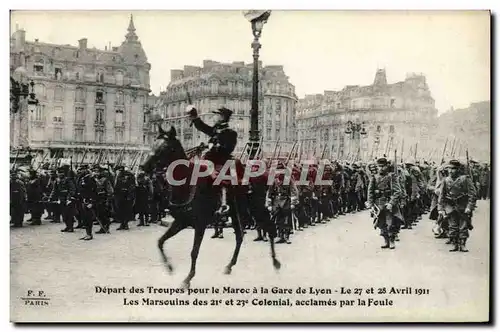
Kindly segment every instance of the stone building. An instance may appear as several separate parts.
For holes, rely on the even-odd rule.
[[[439,157],[440,159],[445,144],[447,144],[445,155],[445,159],[452,157],[462,160],[466,160],[466,150],[468,150],[469,157],[479,161],[490,162],[491,146],[491,106],[490,101],[483,101],[481,102],[471,103],[469,107],[461,109],[452,109],[440,115],[438,119],[438,134],[436,138],[437,146],[440,146]]]
[[[31,41],[26,40],[26,31],[17,29],[11,37],[10,54],[10,64],[11,74],[20,67],[24,67],[28,77],[35,82],[35,94],[40,103],[30,115],[29,122],[29,147],[42,155],[49,154],[48,159],[63,154],[65,158],[71,157],[79,163],[85,156],[85,162],[93,162],[102,154],[101,162],[113,162],[122,154],[125,163],[129,163],[141,151],[148,152],[151,139],[151,127],[148,121],[150,82],[149,74],[151,67],[137,35],[131,15],[125,39],[120,46],[106,48],[102,50],[88,47],[86,38],[79,39],[78,46],[50,44],[37,40]],[[15,116],[11,116],[11,145],[15,145],[17,134]]]
[[[297,132],[300,149],[303,156],[318,157],[324,153],[324,157],[346,159],[370,159],[387,153],[389,157],[394,158],[394,149],[398,150],[398,159],[403,149],[405,157],[417,150],[417,158],[424,156],[429,150],[429,143],[436,130],[437,111],[424,75],[412,73],[407,75],[404,81],[388,84],[385,69],[378,69],[373,84],[365,86],[354,85],[346,86],[340,91],[326,91],[322,94],[308,95],[298,101],[297,120]],[[346,133],[349,121],[361,125]]]
[[[185,111],[188,101],[188,92],[202,119],[209,124],[214,124],[213,111],[222,106],[229,108],[233,111],[231,126],[238,134],[238,144],[235,150],[235,157],[242,151],[249,137],[251,101],[252,97],[252,78],[253,66],[244,62],[222,63],[204,59],[202,67],[194,66],[184,66],[184,70],[171,70],[171,80],[165,91],[160,92],[160,102],[155,110],[160,113],[163,118],[163,127],[174,126],[185,149],[198,145],[202,142],[207,142],[208,137],[191,126]],[[283,66],[263,66],[259,62],[259,131],[263,139],[264,153],[271,153],[279,138],[283,153],[290,149],[295,139],[295,113],[297,98],[295,94],[295,87],[290,82],[284,71]]]

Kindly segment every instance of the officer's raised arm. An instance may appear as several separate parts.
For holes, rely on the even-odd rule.
[[[210,126],[205,123],[204,121],[199,118],[196,108],[192,105],[188,105],[190,106],[187,106],[186,111],[188,114],[190,118],[196,129],[202,132],[211,137],[211,136],[215,135],[215,127]]]

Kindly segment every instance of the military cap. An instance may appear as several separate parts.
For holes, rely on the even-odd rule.
[[[213,112],[213,113],[222,115],[223,117],[227,118],[232,117],[230,116],[234,113],[231,110],[224,107],[222,107],[214,111]]]
[[[388,163],[387,159],[384,157],[380,158],[377,159],[377,164],[380,165],[387,165]]]
[[[461,167],[461,163],[457,160],[450,160],[448,164],[448,167]]]

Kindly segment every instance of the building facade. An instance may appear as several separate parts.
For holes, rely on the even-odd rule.
[[[409,73],[404,81],[388,84],[385,69],[378,69],[373,84],[366,86],[346,86],[340,91],[326,91],[322,94],[308,95],[298,101],[297,120],[297,133],[301,156],[345,159],[350,160],[360,159],[367,160],[386,154],[389,158],[394,158],[394,152],[396,148],[399,160],[402,150],[405,158],[410,155],[420,158],[428,153],[430,141],[437,129],[437,111],[424,75]],[[346,130],[352,121],[351,130]]]
[[[102,50],[87,47],[87,38],[80,39],[77,46],[50,44],[36,41],[26,41],[26,31],[17,29],[11,37],[10,56],[11,74],[20,67],[24,67],[28,77],[34,81],[36,97],[40,102],[29,118],[29,148],[38,152],[39,156],[48,154],[48,159],[56,157],[72,158],[74,162],[95,162],[100,155],[102,162],[115,162],[121,155],[125,164],[129,163],[139,155],[141,151],[146,152],[150,149],[151,137],[151,126],[149,122],[150,65],[135,30],[133,19],[131,15],[125,41],[118,47]],[[11,115],[11,145],[16,145],[16,117]]]
[[[184,70],[171,70],[171,80],[166,90],[160,93],[158,106],[154,110],[162,115],[164,128],[172,126],[176,128],[178,136],[186,150],[207,141],[207,136],[192,127],[185,111],[188,101],[188,92],[192,103],[197,109],[202,120],[213,126],[215,119],[213,111],[223,106],[232,110],[233,114],[230,125],[238,134],[238,144],[235,150],[235,156],[242,152],[249,138],[251,101],[252,97],[252,64],[247,64],[243,62],[221,63],[209,60],[205,60],[202,67],[194,66],[184,66]],[[264,154],[272,153],[278,139],[283,152],[289,150],[296,138],[295,115],[297,99],[294,86],[290,82],[284,71],[283,66],[263,66],[259,62],[259,129],[263,142]]]
[[[437,145],[441,147],[439,154],[440,159],[446,143],[447,146],[445,153],[445,159],[456,158],[465,161],[467,150],[470,158],[480,161],[489,162],[491,151],[491,105],[490,101],[483,101],[481,102],[471,103],[469,107],[461,109],[452,109],[440,115],[438,119],[438,134],[436,138]]]

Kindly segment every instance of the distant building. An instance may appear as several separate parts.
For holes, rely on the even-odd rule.
[[[221,63],[209,60],[204,60],[203,67],[191,66],[184,66],[184,70],[171,70],[171,80],[166,90],[160,93],[160,101],[155,111],[160,113],[163,118],[163,127],[174,126],[185,149],[195,146],[207,141],[206,135],[198,131],[194,127],[190,127],[190,122],[185,112],[188,101],[187,96],[188,92],[202,119],[209,124],[215,123],[212,111],[223,106],[232,110],[233,114],[230,127],[238,132],[238,144],[235,150],[237,155],[244,147],[249,138],[252,89],[252,64],[247,64],[243,62]],[[284,71],[283,66],[263,66],[259,63],[259,131],[263,138],[264,152],[271,153],[278,139],[283,147],[283,152],[291,147],[295,139],[295,113],[297,98],[295,94],[295,87],[290,82]]]
[[[428,152],[430,140],[437,128],[437,111],[424,75],[420,74],[408,74],[404,81],[388,84],[385,69],[378,69],[373,84],[366,86],[347,86],[340,91],[326,91],[322,94],[308,95],[299,100],[297,114],[297,134],[302,155],[314,156],[318,157],[325,151],[324,156],[329,158],[354,159],[361,158],[365,160],[380,156],[387,152],[389,158],[394,158],[394,150],[397,149],[399,159],[404,141],[403,155],[408,156],[411,150],[413,157],[417,143],[417,158],[424,156]],[[362,135],[358,130],[346,135],[347,124],[349,120],[355,123],[363,124],[367,135]]]
[[[103,161],[114,162],[122,153],[127,164],[141,151],[148,151],[151,140],[151,132],[148,120],[148,101],[150,89],[150,79],[149,74],[151,67],[136,33],[132,16],[125,39],[119,47],[107,47],[103,50],[88,47],[86,38],[79,39],[79,46],[50,44],[39,41],[26,41],[26,31],[17,29],[11,37],[10,54],[10,65],[11,73],[21,66],[25,67],[29,78],[35,82],[35,92],[40,104],[30,116],[29,125],[29,147],[43,155],[50,151],[49,157],[60,156],[63,150],[65,157],[73,156],[73,160],[80,162],[85,155],[85,162],[93,162],[102,151]],[[16,127],[11,115],[11,145],[16,145]]]
[[[480,161],[490,161],[491,148],[490,144],[491,138],[491,106],[490,101],[483,101],[481,102],[471,103],[468,108],[458,109],[452,109],[439,116],[438,121],[439,129],[436,141],[441,148],[439,152],[440,158],[447,138],[448,140],[445,156],[447,160],[452,157],[465,161],[467,149],[470,158]]]

